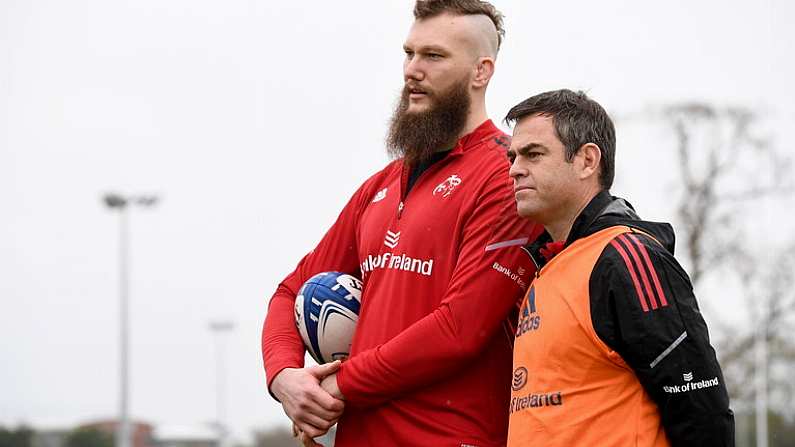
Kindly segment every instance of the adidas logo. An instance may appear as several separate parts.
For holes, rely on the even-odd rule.
[[[385,237],[384,244],[386,246],[393,249],[398,245],[400,237],[400,232],[392,232],[388,230]]]

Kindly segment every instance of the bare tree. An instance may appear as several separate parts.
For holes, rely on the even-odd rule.
[[[773,408],[784,410],[792,408],[791,402],[795,394],[795,381],[791,375],[795,362],[795,285],[795,244],[782,248],[775,257],[758,256],[756,259],[744,257],[734,260],[736,271],[741,273],[748,319],[752,327],[738,328],[732,336],[725,336],[718,342],[726,377],[738,405],[750,401],[755,391],[747,385],[748,378],[753,376],[756,366],[752,353],[755,340],[754,330],[763,327],[768,346],[769,380]]]
[[[739,230],[737,223],[741,224],[749,202],[791,191],[791,161],[773,147],[769,138],[758,135],[756,114],[746,108],[732,107],[720,109],[702,103],[686,103],[663,108],[663,116],[674,131],[679,174],[683,189],[678,208],[678,215],[686,235],[685,251],[690,264],[690,272],[693,283],[698,284],[706,271],[724,263],[729,255],[745,248],[738,240]]]
[[[702,103],[686,103],[663,107],[660,114],[675,136],[678,179],[682,188],[677,209],[684,258],[696,290],[711,278],[727,287],[730,276],[737,285],[734,293],[741,293],[744,318],[741,324],[724,321],[710,308],[713,326],[717,325],[715,341],[735,408],[743,406],[755,392],[747,384],[755,369],[753,350],[757,328],[764,327],[769,346],[771,404],[785,411],[790,408],[795,389],[791,373],[795,360],[795,292],[795,242],[776,247],[766,247],[759,243],[775,225],[758,212],[767,203],[787,197],[793,190],[791,160],[764,135],[758,114],[747,108],[737,107],[721,108]],[[724,296],[704,296],[700,293],[701,305],[715,306]]]

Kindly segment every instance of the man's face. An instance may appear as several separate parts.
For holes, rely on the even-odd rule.
[[[515,127],[508,156],[512,163],[510,174],[514,181],[515,198],[519,215],[536,221],[544,225],[555,222],[570,211],[571,206],[576,206],[577,198],[581,188],[573,163],[566,160],[564,144],[557,137],[552,117],[541,115],[531,115],[518,121]]]
[[[464,129],[472,106],[473,80],[477,59],[477,46],[474,40],[472,19],[444,14],[415,22],[404,45],[406,56],[404,63],[405,85],[392,117],[386,143],[391,156],[403,157],[407,163],[412,165],[428,160],[434,152],[451,149]]]
[[[408,102],[407,113],[415,113],[429,110],[438,100],[439,96],[451,91],[455,84],[466,83],[469,95],[469,82],[473,75],[473,67],[476,59],[472,42],[467,32],[469,26],[466,17],[444,14],[431,18],[415,21],[404,44],[405,57],[404,64],[404,79]]]

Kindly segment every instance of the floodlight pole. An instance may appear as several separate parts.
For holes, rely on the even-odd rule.
[[[219,320],[210,322],[209,327],[215,336],[216,344],[216,424],[218,440],[217,439],[218,447],[225,447],[228,439],[228,429],[225,422],[226,402],[226,390],[225,353],[223,335],[226,332],[231,332],[234,328],[234,323],[230,321],[223,321]]]
[[[120,216],[119,239],[119,288],[120,306],[119,310],[120,330],[120,372],[119,419],[116,430],[116,447],[132,447],[131,430],[129,415],[129,320],[129,212],[128,205],[136,205],[142,207],[152,207],[159,201],[157,196],[125,196],[114,193],[108,193],[103,196],[103,203],[112,211],[118,211]]]
[[[755,345],[755,411],[756,447],[768,447],[768,360],[767,329],[761,316],[757,325]]]

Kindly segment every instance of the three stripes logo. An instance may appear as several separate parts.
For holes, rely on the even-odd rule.
[[[610,243],[616,250],[624,261],[631,278],[642,309],[645,313],[668,305],[668,304],[655,268],[645,247],[636,234],[626,233],[620,235]]]
[[[517,338],[531,331],[535,331],[539,329],[541,321],[541,316],[537,315],[535,286],[532,285],[521,307],[515,337]]]
[[[384,245],[392,249],[394,249],[398,245],[400,237],[401,232],[393,232],[388,230],[385,237],[384,241]]]
[[[535,287],[531,287],[531,289],[529,293],[528,294],[528,303],[529,313],[531,314],[535,314],[536,312],[536,298]],[[527,313],[527,308],[525,308],[525,313]]]

